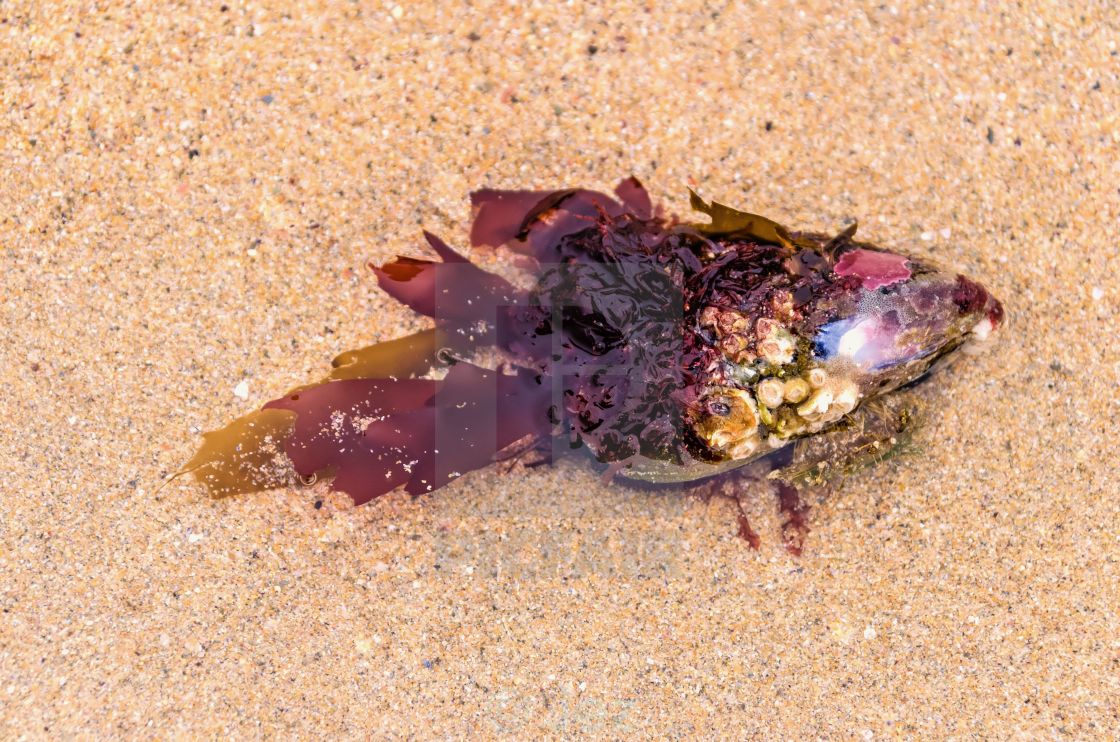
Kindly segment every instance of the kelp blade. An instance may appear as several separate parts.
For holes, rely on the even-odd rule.
[[[324,381],[351,379],[396,378],[408,378],[422,375],[428,372],[436,360],[436,355],[439,350],[453,345],[450,334],[434,328],[393,340],[378,343],[340,354],[332,362],[333,369]]]
[[[762,216],[741,211],[716,202],[707,203],[693,190],[689,189],[691,207],[695,210],[708,215],[712,222],[706,225],[696,224],[690,225],[706,235],[742,235],[752,237],[760,241],[781,245],[788,248],[794,243],[789,232],[783,225]]]
[[[292,411],[275,407],[258,410],[235,420],[223,428],[205,433],[202,446],[179,473],[192,473],[214,498],[266,490],[287,484],[292,476],[290,465],[284,457],[284,445],[294,433],[297,414]],[[334,381],[360,379],[407,379],[427,373],[435,362],[439,349],[455,346],[448,334],[437,329],[430,329],[397,339],[342,353],[334,359],[332,372],[321,382],[291,390],[286,396],[303,393]]]
[[[212,497],[221,497],[260,491],[284,485],[290,478],[290,470],[283,456],[281,444],[292,432],[296,415],[286,410],[270,409],[256,411],[235,420],[222,429],[205,433],[202,446],[180,473],[192,472],[199,482],[206,486]]]

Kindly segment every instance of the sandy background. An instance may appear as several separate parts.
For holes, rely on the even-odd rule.
[[[952,1],[939,13],[907,5],[679,3],[671,7],[411,3],[196,3],[0,3],[0,351],[5,376],[0,401],[0,736],[508,736],[692,736],[708,731],[741,738],[1103,737],[1120,732],[1120,518],[1118,465],[1120,246],[1120,14],[1109,2],[1031,7]],[[955,266],[988,284],[1011,313],[999,353],[968,361],[921,391],[933,405],[919,455],[857,476],[814,510],[808,550],[800,560],[782,550],[773,499],[761,489],[749,509],[765,544],[753,553],[737,540],[732,506],[603,486],[578,462],[548,470],[478,473],[426,500],[395,495],[356,511],[310,487],[214,503],[189,481],[154,489],[195,450],[199,434],[324,371],[334,353],[423,326],[377,291],[364,263],[416,248],[422,223],[463,247],[469,216],[466,194],[473,187],[607,186],[633,172],[672,210],[686,209],[685,186],[805,228],[828,230],[858,216],[862,236]]]

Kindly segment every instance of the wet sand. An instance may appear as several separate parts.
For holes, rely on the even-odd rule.
[[[251,5],[219,1],[169,7],[22,2],[0,5],[0,341],[4,362],[0,557],[0,733],[3,737],[446,736],[853,738],[1104,738],[1120,731],[1118,403],[1120,15],[1108,2],[1035,10],[952,1],[936,12],[902,3],[861,11],[821,2],[742,9],[685,1],[674,8],[342,3]],[[833,230],[858,217],[861,237],[949,264],[987,283],[1011,315],[996,352],[967,360],[918,392],[929,405],[920,453],[860,474],[816,502],[804,556],[784,552],[774,498],[761,486],[747,507],[764,544],[756,553],[737,538],[732,505],[604,485],[578,460],[547,469],[480,472],[420,501],[396,494],[357,510],[317,485],[214,502],[186,479],[156,491],[210,430],[322,372],[335,353],[424,327],[377,290],[365,264],[418,250],[422,224],[464,248],[472,187],[609,186],[633,172],[670,211],[687,209],[686,187],[806,229]]]

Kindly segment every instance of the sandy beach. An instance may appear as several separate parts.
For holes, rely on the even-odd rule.
[[[0,738],[396,738],[1103,739],[1120,735],[1120,447],[1116,421],[1120,413],[1120,11],[1110,2],[1032,5],[781,3],[572,4],[304,2],[0,3],[0,349],[6,374],[0,402],[0,506]],[[503,255],[467,247],[472,188],[605,188],[633,173],[670,212],[686,213],[688,188],[803,229],[833,231],[858,218],[862,238],[955,268],[987,284],[1009,312],[996,347],[916,390],[927,409],[916,455],[901,457],[812,496],[811,533],[801,558],[784,550],[775,498],[763,485],[746,505],[763,545],[755,552],[737,537],[733,504],[604,484],[577,459],[549,468],[486,468],[420,500],[396,492],[359,509],[321,484],[214,501],[187,477],[159,489],[212,429],[325,372],[334,354],[427,326],[378,290],[366,264],[423,251],[420,228],[432,229],[486,268],[502,268]]]

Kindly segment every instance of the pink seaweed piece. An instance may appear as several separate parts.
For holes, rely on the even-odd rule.
[[[417,496],[441,487],[461,475],[492,463],[496,454],[524,437],[547,435],[551,426],[548,415],[550,387],[545,380],[525,371],[512,376],[460,362],[453,366],[443,380],[419,379],[358,379],[334,381],[295,391],[264,406],[268,409],[288,410],[297,414],[291,434],[281,444],[301,477],[334,472],[331,489],[348,493],[357,506],[403,485],[408,492]]]
[[[439,382],[431,379],[349,379],[329,382],[298,390],[264,405],[264,409],[282,409],[297,413],[291,435],[283,443],[284,450],[301,476],[307,478],[335,465],[344,454],[357,448],[362,440],[368,421],[421,407],[427,404],[437,392]]]
[[[561,238],[595,226],[601,213],[613,218],[626,212],[644,220],[652,217],[652,204],[648,192],[635,177],[621,180],[614,190],[622,203],[600,192],[586,189],[568,189],[553,191],[511,191],[484,189],[471,193],[472,206],[477,210],[471,231],[471,245],[508,246],[539,259],[549,259],[548,252],[556,247]]]
[[[377,278],[379,286],[390,295],[419,313],[436,318],[438,322],[455,321],[459,322],[493,318],[497,306],[515,304],[520,294],[508,281],[492,273],[482,270],[452,249],[432,233],[424,232],[425,237],[443,262],[399,256],[395,260],[380,266],[371,266]]]
[[[910,278],[912,274],[907,257],[896,254],[858,248],[844,253],[836,263],[833,271],[840,276],[854,276],[860,278],[863,288],[870,290],[892,285]]]
[[[653,212],[652,202],[648,192],[636,177],[631,176],[620,181],[614,190],[616,194],[627,209],[640,219],[647,220],[652,218]]]

